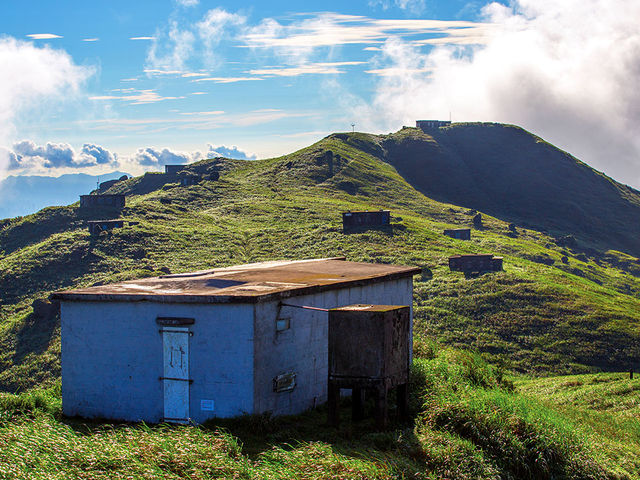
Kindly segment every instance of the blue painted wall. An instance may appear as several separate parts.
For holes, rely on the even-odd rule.
[[[216,305],[98,302],[62,302],[62,388],[63,410],[66,415],[135,421],[160,422],[163,414],[163,386],[159,378],[163,372],[162,339],[156,320],[158,316],[195,318],[195,323],[189,327],[193,334],[190,338],[190,376],[193,380],[190,390],[190,417],[199,423],[213,416],[228,417],[253,412],[253,305]],[[202,399],[214,401],[214,412],[201,411]]]

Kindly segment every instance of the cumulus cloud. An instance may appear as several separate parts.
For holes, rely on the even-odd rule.
[[[534,132],[615,178],[640,187],[640,137],[636,134],[640,124],[640,35],[636,20],[640,17],[640,3],[621,0],[514,0],[509,7],[496,3],[487,4],[483,10],[485,20],[493,24],[491,31],[485,33],[485,45],[437,46],[426,54],[415,44],[395,38],[386,41],[378,58],[379,70],[388,73],[379,77],[375,97],[367,106],[354,97],[352,111],[368,126],[382,130],[408,124],[418,118],[447,118],[451,111],[455,121],[495,121],[518,124]],[[384,125],[371,119],[385,119]]]
[[[101,165],[114,167],[118,165],[117,156],[100,145],[90,144],[84,144],[80,152],[76,152],[72,146],[66,143],[56,143],[48,142],[41,146],[30,140],[23,140],[14,143],[11,149],[5,148],[0,149],[0,155],[8,160],[6,168],[10,170],[16,170],[21,169],[29,171],[41,171],[68,167],[73,168],[83,168]]]
[[[257,158],[255,154],[251,155],[241,150],[236,146],[228,147],[222,146],[224,145],[217,146],[210,144],[208,146],[208,151],[205,158],[222,157],[233,159],[248,160],[254,160]]]
[[[83,82],[93,73],[92,69],[76,65],[67,53],[47,46],[37,47],[31,42],[20,41],[10,37],[2,37],[0,41],[0,109],[0,145],[7,145],[15,135],[15,121],[26,115],[35,108],[41,108],[43,102],[64,101],[73,97],[80,92]],[[15,168],[17,157],[7,147],[0,150],[0,175],[6,168]]]
[[[162,166],[168,164],[185,164],[203,158],[199,152],[192,153],[186,152],[176,152],[167,148],[159,149],[152,147],[138,149],[135,154],[131,157],[130,161],[143,166]]]

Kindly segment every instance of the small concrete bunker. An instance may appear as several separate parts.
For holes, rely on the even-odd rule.
[[[503,257],[496,257],[491,254],[466,254],[464,255],[455,255],[448,258],[450,271],[458,271],[466,273],[479,273],[493,271],[503,271]]]
[[[471,240],[471,231],[468,227],[463,229],[444,229],[444,235],[454,239],[467,240]]]
[[[275,415],[299,413],[327,400],[328,361],[328,317],[326,309],[356,304],[408,305],[412,305],[412,276],[421,270],[413,267],[351,262],[335,259],[265,262],[190,273],[169,275],[88,288],[57,292],[54,296],[61,304],[62,398],[64,415],[135,421],[202,422],[210,418],[269,412]],[[410,324],[407,341],[410,349],[412,332]],[[313,306],[319,309],[294,308],[290,306]]]
[[[80,208],[94,208],[98,207],[117,208],[124,208],[126,202],[124,194],[96,194],[92,195],[80,195]]]
[[[348,211],[342,213],[343,227],[343,232],[347,232],[371,228],[390,227],[390,210],[380,210],[378,211]]]

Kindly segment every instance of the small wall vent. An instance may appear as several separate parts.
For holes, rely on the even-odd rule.
[[[279,393],[284,392],[291,391],[295,388],[296,384],[296,373],[287,373],[280,375],[276,376],[273,380],[273,391]]]

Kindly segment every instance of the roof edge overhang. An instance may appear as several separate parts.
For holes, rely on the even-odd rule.
[[[68,291],[55,292],[50,296],[53,300],[75,302],[142,302],[165,303],[194,304],[253,304],[318,293],[338,289],[364,286],[412,276],[421,273],[421,269],[417,267],[407,267],[405,270],[367,278],[349,280],[323,285],[313,285],[289,289],[284,291],[255,295],[245,295],[241,296],[229,295],[155,294],[121,294],[107,293],[103,294],[75,293]]]

